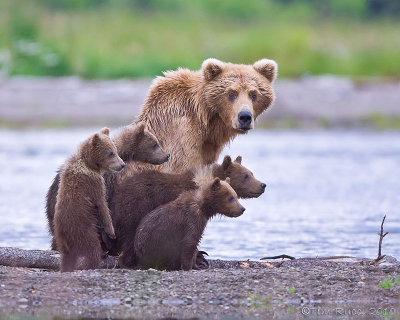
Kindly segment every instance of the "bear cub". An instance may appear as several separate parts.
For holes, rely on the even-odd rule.
[[[209,182],[205,182],[198,190],[188,191],[182,194],[175,200],[157,208],[143,218],[136,232],[135,241],[135,246],[136,266],[143,268],[156,268],[162,270],[190,270],[196,267],[197,248],[202,236],[208,220],[218,213],[222,214],[228,217],[237,217],[243,214],[245,209],[238,201],[237,194],[229,184],[231,179],[227,178],[224,182],[217,178]]]
[[[107,171],[116,172],[120,171],[125,167],[125,163],[118,155],[117,148],[110,138],[108,128],[104,128],[100,132],[93,135],[81,145],[77,153],[70,157],[64,165],[60,175],[60,183],[56,201],[54,222],[56,243],[61,253],[61,272],[72,271],[78,267],[78,258],[83,257],[83,262],[79,267],[83,269],[93,269],[98,268],[101,260],[102,251],[98,232],[102,230],[111,238],[116,238],[109,210],[106,201],[106,193],[104,179],[102,174]]]
[[[110,202],[110,208],[117,238],[115,246],[107,247],[109,254],[116,255],[123,253],[119,261],[121,266],[128,268],[134,267],[134,233],[143,217],[159,206],[174,200],[182,193],[189,190],[193,190],[198,188],[195,176],[207,179],[218,177],[222,180],[230,176],[230,184],[237,194],[239,198],[255,198],[260,196],[265,190],[266,185],[255,178],[252,172],[242,165],[242,157],[238,156],[233,162],[229,155],[224,157],[222,164],[215,164],[204,167],[197,171],[189,170],[181,174],[164,173],[159,171],[147,170],[126,179],[121,182],[116,188],[114,197]]]
[[[126,126],[118,133],[112,139],[117,149],[120,158],[129,165],[130,162],[135,161],[154,164],[157,165],[167,161],[170,156],[161,148],[157,139],[153,134],[148,131],[144,122],[139,122],[138,124]],[[46,214],[48,222],[50,234],[54,236],[54,218],[57,194],[59,190],[60,176],[63,169],[62,166],[58,171],[48,191],[46,199]],[[106,172],[103,176],[105,180],[107,203],[113,196],[115,186],[119,177],[119,173],[111,172]],[[56,250],[58,249],[54,238],[52,240],[51,249]]]

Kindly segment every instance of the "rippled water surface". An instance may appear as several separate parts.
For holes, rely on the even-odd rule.
[[[240,259],[257,259],[266,255],[290,254],[297,257],[312,256],[347,255],[372,258],[376,256],[380,223],[383,215],[387,214],[385,229],[391,233],[384,239],[383,253],[400,258],[400,133],[316,131],[255,131],[238,138],[221,154],[242,155],[244,165],[250,168],[258,178],[267,184],[267,190],[260,198],[242,201],[247,210],[244,215],[235,219],[215,218],[208,225],[200,247],[209,253],[211,258]],[[78,130],[0,131],[0,246],[11,246],[30,249],[49,249],[49,239],[44,211],[45,195],[57,168],[82,140],[96,130],[80,129]]]

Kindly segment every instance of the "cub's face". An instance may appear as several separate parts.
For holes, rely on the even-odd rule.
[[[117,149],[109,136],[109,129],[104,127],[100,132],[95,134],[92,139],[92,150],[93,160],[98,167],[103,170],[108,171],[112,171],[117,172],[122,170],[125,166],[124,162],[118,155]]]
[[[251,171],[245,167],[241,163],[242,159],[239,155],[232,163],[231,156],[225,156],[222,165],[223,173],[224,177],[230,177],[230,184],[240,198],[256,198],[263,194],[267,185],[256,179]]]
[[[221,181],[219,178],[215,178],[215,179],[211,187],[215,203],[218,213],[222,214],[229,217],[237,217],[243,214],[245,208],[239,203],[237,195],[233,188],[229,185],[230,179],[227,177],[225,181]]]
[[[165,153],[160,146],[156,137],[146,129],[146,126],[144,122],[139,122],[139,123],[130,125],[124,128],[124,130],[118,138],[119,154],[125,161],[138,161],[157,165],[165,162],[170,158],[169,154]]]
[[[157,165],[161,164],[165,162],[170,158],[170,154],[167,154],[161,147],[156,137],[150,132],[144,128],[137,140],[136,147],[136,153],[135,160]]]
[[[202,68],[205,84],[205,97],[207,104],[222,120],[226,126],[231,127],[236,133],[244,133],[254,128],[254,122],[257,117],[272,104],[274,97],[272,86],[277,74],[277,66],[276,62],[267,59],[263,59],[251,65],[240,65],[222,62],[215,59],[208,59],[203,62]]]

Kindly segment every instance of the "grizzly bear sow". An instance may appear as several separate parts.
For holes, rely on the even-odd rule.
[[[72,271],[77,267],[78,258],[83,257],[83,263],[80,267],[84,269],[93,269],[98,267],[101,259],[101,248],[98,228],[103,229],[110,238],[115,238],[115,234],[106,200],[104,179],[101,174],[105,171],[121,171],[126,165],[118,155],[116,147],[108,135],[110,130],[106,128],[99,133],[94,134],[80,146],[79,151],[65,162],[60,178],[60,185],[56,203],[54,220],[55,230],[55,239],[61,254],[61,272]]]
[[[126,126],[112,139],[117,149],[119,155],[127,164],[131,161],[139,161],[158,165],[168,160],[170,155],[165,153],[161,147],[156,137],[151,133],[147,129],[144,122],[139,122],[138,124]],[[48,191],[46,199],[46,214],[50,233],[54,237],[54,222],[53,224],[57,193],[59,189],[60,173],[63,168],[60,168],[57,173]],[[120,174],[106,172],[104,176],[106,187],[106,193],[107,201],[113,196],[114,188],[117,179]],[[51,247],[52,250],[57,250],[57,246],[53,237]]]
[[[219,213],[229,217],[239,217],[245,210],[238,201],[236,193],[229,184],[229,178],[221,182],[219,178],[215,178],[212,182],[206,183],[197,190],[185,192],[172,202],[157,208],[146,216],[141,222],[137,230],[135,240],[135,251],[137,266],[141,268],[155,268],[163,270],[189,270],[195,267],[195,262],[197,254],[197,247],[200,241],[208,220]]]
[[[159,77],[154,80],[149,92],[138,120],[146,122],[150,131],[157,136],[162,146],[171,153],[171,160],[156,169],[166,172],[180,173],[186,170],[200,167],[216,161],[225,144],[234,139],[236,135],[245,133],[254,127],[254,123],[257,117],[274,102],[274,93],[272,85],[277,75],[277,65],[275,61],[266,59],[259,60],[252,65],[242,65],[222,62],[216,59],[207,59],[203,63],[200,71],[191,71],[187,69],[181,69],[165,72],[163,77]],[[123,176],[134,174],[138,169],[137,164],[131,164],[123,171]]]
[[[251,171],[241,164],[242,159],[239,155],[233,163],[230,156],[225,156],[221,165],[217,164],[213,164],[195,172],[190,170],[181,174],[176,174],[164,173],[152,170],[148,170],[123,180],[116,188],[114,197],[110,203],[111,213],[116,234],[116,246],[113,248],[108,248],[110,254],[116,255],[122,252],[122,255],[119,261],[121,266],[128,268],[134,267],[134,238],[137,227],[144,216],[159,206],[174,200],[182,193],[189,190],[197,189],[198,185],[195,180],[210,179],[210,177],[216,177],[223,179],[230,177],[230,184],[237,194],[239,198],[255,198],[261,195],[265,190],[266,185],[255,178]]]

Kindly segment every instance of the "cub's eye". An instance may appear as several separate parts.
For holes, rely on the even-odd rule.
[[[109,156],[110,158],[114,156],[115,154],[115,153],[111,151],[110,153],[109,151]]]
[[[228,201],[231,202],[235,199],[234,198],[232,195],[228,197]]]
[[[249,178],[249,174],[245,174],[244,177],[245,180]]]
[[[153,149],[159,148],[158,147],[158,143],[156,141],[153,145]]]
[[[232,91],[230,93],[229,91],[228,98],[230,101],[234,101],[237,97],[237,93]]]
[[[249,96],[252,101],[255,101],[257,98],[257,93],[253,91],[254,92],[250,92]]]

